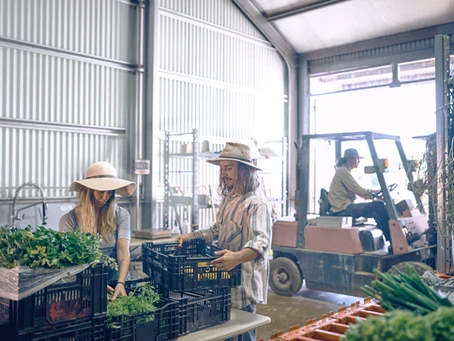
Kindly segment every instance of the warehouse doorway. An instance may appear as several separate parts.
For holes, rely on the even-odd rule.
[[[400,78],[396,77],[391,67],[383,67],[340,74],[320,77],[312,77],[311,82],[311,133],[317,134],[359,131],[369,131],[400,136],[408,159],[421,160],[426,149],[426,142],[424,138],[434,133],[436,126],[435,103],[435,88],[433,60],[413,62],[414,65],[425,66],[408,73]],[[310,181],[310,194],[308,212],[317,214],[320,188],[328,188],[335,171],[334,167],[335,159],[328,156],[327,146],[315,146],[312,168],[314,176]],[[378,184],[374,178],[363,173],[364,166],[371,164],[371,159],[365,158],[354,175],[364,188],[374,188],[374,184]],[[395,146],[382,146],[380,157],[392,159],[395,150]],[[406,178],[399,178],[401,197],[408,196]],[[367,145],[359,148],[360,152],[368,153]],[[397,164],[391,165],[397,172],[402,165]]]

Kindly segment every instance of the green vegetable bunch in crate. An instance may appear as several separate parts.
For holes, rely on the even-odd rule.
[[[21,266],[51,268],[62,268],[74,265],[89,263],[101,259],[102,255],[101,249],[102,241],[102,236],[76,231],[73,233],[60,232],[41,226],[32,229],[30,226],[25,228],[10,228],[0,227],[0,267],[9,269]]]
[[[154,243],[150,242],[142,244],[143,260],[143,268],[145,273],[151,277],[166,290],[179,292],[191,290],[198,290],[216,288],[229,288],[241,285],[241,265],[229,271],[219,270],[210,262],[216,258],[215,252],[221,249],[201,239],[192,239],[179,248],[177,243]]]
[[[407,263],[407,273],[401,271],[396,267],[391,268],[394,273],[383,273],[374,268],[374,272],[379,279],[372,281],[372,287],[366,285],[362,288],[364,292],[380,301],[380,304],[385,310],[390,311],[397,309],[401,309],[413,311],[417,314],[424,315],[434,311],[441,307],[452,307],[451,302],[447,299],[442,297],[423,282],[420,278],[413,265]]]
[[[128,295],[118,297],[114,300],[109,300],[106,318],[106,340],[115,341],[149,341],[174,340],[178,338],[180,322],[179,317],[179,302],[165,298],[161,298],[149,279],[139,279],[141,280],[130,281],[126,283]],[[129,288],[133,284],[135,288]]]

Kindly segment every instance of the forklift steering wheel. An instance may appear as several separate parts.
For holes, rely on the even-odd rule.
[[[394,184],[388,185],[388,189],[390,193],[391,192],[397,187],[397,183],[392,183]],[[383,193],[382,194],[382,190],[379,191],[372,194],[373,198],[381,197]]]

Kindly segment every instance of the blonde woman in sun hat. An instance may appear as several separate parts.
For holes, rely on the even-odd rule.
[[[73,182],[70,187],[70,191],[75,191],[79,193],[79,201],[75,208],[66,214],[60,219],[59,226],[60,231],[73,232],[77,229],[91,233],[99,233],[103,238],[102,252],[116,259],[118,264],[118,271],[109,269],[108,280],[109,290],[114,292],[114,299],[119,295],[126,295],[124,284],[129,275],[130,255],[129,251],[130,237],[130,216],[127,210],[118,206],[115,200],[115,194],[127,197],[135,191],[135,182],[119,179],[115,167],[107,162],[96,162],[88,168],[84,179]]]

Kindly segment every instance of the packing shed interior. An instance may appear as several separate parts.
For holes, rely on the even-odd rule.
[[[262,185],[278,216],[293,215],[296,186],[296,150],[293,146],[301,134],[314,131],[315,114],[311,108],[311,79],[336,82],[340,89],[358,89],[369,86],[386,87],[402,85],[406,81],[398,77],[401,64],[436,58],[435,36],[443,35],[450,39],[452,50],[454,29],[454,3],[450,0],[403,0],[396,2],[380,0],[293,0],[284,2],[267,0],[199,0],[195,1],[177,0],[143,1],[113,0],[94,1],[22,0],[0,0],[0,151],[3,165],[0,170],[0,224],[11,226],[41,225],[45,221],[50,228],[57,229],[60,217],[76,205],[77,197],[67,189],[74,180],[83,178],[85,170],[91,163],[102,160],[113,163],[122,178],[137,181],[137,190],[133,197],[119,201],[131,212],[133,230],[150,236],[208,226],[213,215],[207,202],[210,190],[217,202],[218,169],[205,162],[222,149],[226,141],[240,141],[256,147]],[[345,79],[357,70],[364,70],[370,76],[366,85],[348,83]],[[410,81],[435,81],[434,69],[426,77],[420,65],[413,68]],[[392,79],[377,81],[374,77],[386,67]],[[47,214],[43,214],[43,202],[48,206]]]

